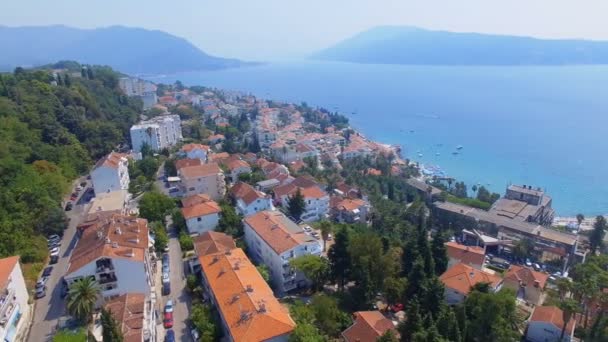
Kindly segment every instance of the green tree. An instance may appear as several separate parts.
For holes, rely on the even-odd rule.
[[[323,251],[325,251],[326,247],[327,240],[332,231],[332,226],[331,222],[324,220],[319,223],[319,227],[321,234],[321,235],[323,242]]]
[[[301,271],[312,283],[312,288],[316,291],[320,290],[328,278],[329,272],[329,262],[323,257],[311,254],[307,254],[290,260],[289,265],[297,271]]]
[[[560,302],[559,306],[562,311],[562,318],[564,323],[560,333],[560,341],[564,340],[565,331],[568,324],[572,318],[579,310],[579,303],[572,299],[568,298]]]
[[[217,340],[218,334],[218,330],[213,317],[210,307],[204,304],[196,303],[192,307],[190,316],[192,323],[199,333],[201,342],[212,342]]]
[[[383,285],[383,292],[388,304],[395,304],[401,302],[404,294],[407,288],[407,279],[398,277],[389,277],[384,280]]]
[[[349,250],[350,240],[350,235],[349,231],[346,227],[342,227],[335,234],[334,244],[330,248],[328,252],[328,257],[330,264],[330,271],[331,279],[337,282],[340,290],[343,290],[346,282],[349,278],[352,270],[351,258]]]
[[[381,336],[376,340],[379,342],[398,342],[399,340],[394,332],[394,331],[389,329]]]
[[[266,282],[270,284],[271,279],[270,278],[270,273],[269,269],[266,265],[262,264],[257,266],[256,267],[256,268],[258,272]]]
[[[519,333],[515,329],[517,320],[515,316],[516,304],[515,294],[511,291],[504,289],[497,293],[486,293],[473,290],[465,300],[464,304],[467,319],[466,328],[467,326],[465,339],[469,341],[512,341],[518,338]]]
[[[167,232],[162,222],[154,221],[149,224],[149,225],[154,236],[154,247],[157,252],[161,252],[165,250],[168,245],[169,239]]]
[[[94,278],[90,277],[86,277],[71,284],[69,290],[67,300],[67,308],[69,313],[83,323],[87,323],[91,320],[94,307],[100,295],[100,288]]]
[[[309,323],[299,323],[296,327],[292,333],[289,338],[289,342],[323,342],[327,340],[322,336],[317,328],[313,325]]]
[[[190,251],[194,249],[194,244],[193,240],[191,236],[185,232],[180,232],[179,237],[179,241],[182,251]]]
[[[118,342],[124,341],[123,335],[119,325],[110,312],[102,308],[101,313],[101,320],[103,341]]]
[[[222,210],[222,214],[219,221],[218,227],[217,231],[223,232],[237,238],[243,235],[243,230],[242,217],[236,213],[235,207],[225,201],[220,202],[220,207]]]
[[[140,216],[150,221],[154,221],[165,222],[165,218],[176,206],[174,200],[167,196],[161,193],[156,191],[152,191],[144,194],[139,202],[139,212]]]
[[[517,241],[514,247],[513,252],[515,256],[522,259],[528,257],[531,253],[534,247],[534,242],[528,238],[524,238],[518,241]]]
[[[585,218],[585,216],[581,213],[580,213],[576,215],[577,222],[578,224],[578,228],[580,228],[580,226],[584,220]]]
[[[180,208],[175,208],[172,210],[171,217],[172,223],[177,232],[183,233],[188,233],[187,224],[182,212]]]
[[[349,315],[339,309],[337,301],[335,298],[321,294],[316,294],[311,301],[310,306],[315,316],[316,325],[323,333],[332,337],[338,337],[342,331],[348,327],[352,322],[352,321]]]
[[[294,218],[295,220],[299,220],[306,208],[306,204],[305,203],[304,198],[299,188],[294,195],[290,197],[288,201],[287,210],[290,216]]]
[[[444,235],[440,233],[436,233],[433,237],[431,244],[432,255],[433,257],[435,269],[435,274],[440,275],[444,273],[447,269],[448,264],[448,260],[447,251],[445,245],[445,240]]]
[[[597,249],[603,247],[603,240],[607,224],[606,219],[602,216],[597,216],[594,223],[593,229],[589,237],[590,246],[591,254],[595,254]]]

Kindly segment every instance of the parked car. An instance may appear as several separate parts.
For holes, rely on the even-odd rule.
[[[51,266],[46,267],[43,271],[42,274],[43,277],[49,277],[53,269],[53,267]]]
[[[163,261],[162,266],[162,272],[165,273],[170,273],[170,268],[169,263],[164,263]]]
[[[51,255],[58,255],[60,250],[60,247],[54,247],[49,250],[49,251]]]
[[[71,211],[73,208],[73,206],[72,202],[68,202],[65,207],[65,211]]]
[[[165,263],[167,263],[168,265],[169,261],[169,254],[167,253],[163,253],[162,258],[163,265]]]
[[[171,329],[170,329],[166,331],[165,338],[164,342],[175,342],[175,335],[173,330]],[[199,340],[194,340],[197,341]]]
[[[58,262],[59,256],[57,253],[56,255],[52,255],[51,254],[49,263],[52,264],[56,264]]]
[[[35,293],[35,297],[36,299],[43,298],[46,294],[47,287],[45,285],[41,287],[37,287]]]
[[[77,191],[75,192],[79,192],[83,190],[83,187],[79,185],[78,185],[75,190]]]
[[[167,329],[168,329],[173,327],[173,312],[165,312],[163,318],[163,326]]]
[[[171,299],[167,300],[167,301],[165,305],[164,311],[167,312],[173,312],[173,303]]]
[[[87,186],[87,182],[85,181],[84,181],[80,183],[80,186],[84,188],[85,187]]]
[[[192,338],[193,341],[199,341],[200,335],[198,331],[191,322],[189,325],[190,334]]]
[[[541,269],[540,265],[538,263],[534,263],[533,266],[536,271],[540,271]]]
[[[37,281],[36,285],[36,289],[40,288],[45,287],[47,282],[48,282],[48,277],[42,277]]]
[[[62,239],[57,234],[53,234],[48,236],[47,241],[58,240]]]
[[[162,277],[162,282],[165,283],[170,281],[170,278],[169,273],[167,273],[163,272]]]
[[[169,295],[171,292],[170,282],[163,282],[162,285],[162,295]]]
[[[531,263],[530,259],[526,258],[525,263],[525,264],[527,267],[531,267],[532,265],[532,261]]]

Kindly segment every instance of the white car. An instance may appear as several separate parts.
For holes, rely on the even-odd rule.
[[[49,241],[52,241],[60,240],[60,237],[58,235],[54,234],[52,235],[50,235],[47,240],[47,241],[51,242]]]
[[[166,304],[165,305],[164,312],[173,312],[173,304],[172,300],[167,300]]]
[[[169,274],[167,273],[163,273],[162,276],[162,281],[165,282],[169,282],[170,280]]]
[[[60,248],[59,247],[55,247],[50,250],[50,254],[51,256],[56,255],[58,255],[60,251]]]

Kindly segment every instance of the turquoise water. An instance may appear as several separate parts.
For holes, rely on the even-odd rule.
[[[402,145],[405,157],[428,164],[438,165],[449,175],[465,181],[470,186],[479,182],[502,194],[508,183],[527,184],[543,187],[553,198],[554,205],[559,215],[573,215],[579,212],[589,215],[608,213],[608,135],[608,66],[526,67],[458,67],[371,65],[319,62],[286,62],[250,68],[176,74],[151,79],[158,82],[171,82],[178,79],[188,85],[202,85],[248,92],[261,97],[294,102],[304,101],[346,114],[353,125],[369,137],[382,142]],[[459,144],[464,147],[459,155],[451,154]]]

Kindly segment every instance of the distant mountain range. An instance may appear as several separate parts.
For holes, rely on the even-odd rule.
[[[13,27],[0,26],[0,45],[2,49],[0,56],[0,69],[9,70],[17,66],[32,67],[63,60],[75,60],[81,63],[90,64],[108,65],[117,70],[131,74],[158,74],[185,71],[218,69],[243,66],[247,63],[234,59],[219,58],[205,53],[186,40],[161,31],[116,26],[94,29],[80,29],[63,26]]]
[[[458,33],[442,31],[434,31],[411,27],[384,26],[374,28],[356,35],[313,55],[313,59],[340,61],[360,63],[391,64],[459,65],[552,65],[575,64],[608,64],[608,42],[583,40],[553,40],[524,37],[470,33]]]

